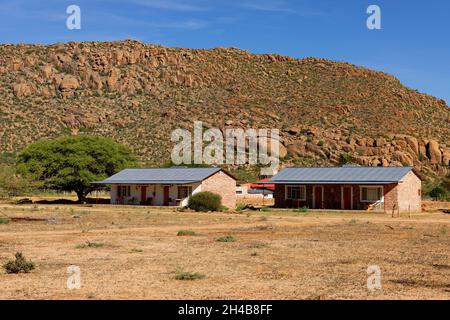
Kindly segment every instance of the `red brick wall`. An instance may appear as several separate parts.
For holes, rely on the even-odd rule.
[[[400,202],[400,211],[408,210],[408,206],[411,205],[412,211],[417,211],[420,206],[420,198],[418,201],[418,190],[420,187],[420,181],[413,173],[413,177],[407,176],[404,183],[403,182],[399,188],[397,184],[383,185],[384,197],[384,204],[375,210],[390,212],[394,205],[397,211]],[[295,208],[305,206],[309,208],[313,208],[313,185],[306,185],[306,201],[293,202],[285,199],[285,185],[276,185],[274,197],[275,199],[275,207],[280,208]],[[343,185],[323,185],[324,205],[324,209],[342,209],[342,198],[341,189]],[[360,185],[345,185],[352,188],[352,200],[353,210],[367,210],[371,203],[365,202],[361,202],[360,197]]]
[[[313,207],[312,206],[312,186],[306,186],[306,201],[294,201],[287,199],[286,198],[286,185],[275,185],[275,194],[274,192],[275,206],[277,208],[300,208],[305,206],[309,208]]]
[[[306,201],[294,201],[287,199],[285,194],[286,186],[284,185],[275,185],[275,192],[274,196],[275,200],[275,207],[282,208],[296,208],[305,206],[309,208],[313,208],[313,199],[314,185],[306,185]],[[323,185],[323,198],[324,208],[333,209],[341,209],[341,185]]]
[[[277,184],[275,186],[274,198],[275,202],[275,207],[278,208],[284,208],[288,207],[288,206],[285,199],[285,185],[281,185]]]
[[[324,208],[333,209],[341,209],[341,185],[325,185],[324,188]]]
[[[227,174],[222,171],[220,171],[203,181],[201,185],[201,191],[208,191],[220,195],[222,198],[222,204],[230,209],[235,209],[236,205],[236,181],[231,177]]]
[[[387,213],[391,212],[394,207],[396,211],[398,209],[398,205],[397,184],[390,184],[388,185],[384,185],[384,208]]]

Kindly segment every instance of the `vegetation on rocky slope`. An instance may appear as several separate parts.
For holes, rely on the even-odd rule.
[[[365,165],[414,165],[427,177],[442,176],[449,172],[450,153],[448,139],[450,135],[449,108],[444,101],[405,87],[393,76],[344,63],[314,58],[297,59],[276,55],[256,55],[242,50],[219,48],[208,50],[183,49],[144,44],[134,41],[56,44],[52,45],[0,45],[0,151],[4,160],[37,139],[68,134],[91,134],[111,137],[117,141],[128,145],[145,160],[146,165],[168,163],[173,144],[170,140],[171,131],[177,127],[192,129],[194,119],[203,121],[205,127],[279,128],[281,132],[283,165],[336,165],[345,161]]]

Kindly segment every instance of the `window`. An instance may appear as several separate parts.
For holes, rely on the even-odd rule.
[[[306,200],[306,190],[305,186],[287,186],[286,189],[286,199],[295,200]]]
[[[179,186],[178,189],[178,199],[183,199],[189,197],[192,193],[192,187],[190,186]]]
[[[129,186],[118,186],[117,191],[117,196],[120,197],[130,197],[131,193],[131,187]]]
[[[383,188],[381,187],[361,187],[361,202],[373,202],[382,201],[383,199]]]

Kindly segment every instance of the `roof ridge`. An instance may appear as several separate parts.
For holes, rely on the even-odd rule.
[[[158,168],[154,167],[156,168],[126,168],[122,170],[151,170],[158,169],[162,170],[177,169],[214,169],[222,169],[219,167],[174,167],[162,168]]]
[[[384,169],[391,168],[408,168],[412,169],[415,167],[411,166],[312,166],[310,167],[295,166],[291,167],[287,167],[282,169],[311,169],[315,168],[320,169],[337,168],[364,169],[371,168],[375,169],[379,169],[384,168]]]

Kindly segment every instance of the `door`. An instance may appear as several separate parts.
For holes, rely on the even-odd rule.
[[[323,196],[322,198],[323,192],[323,187],[314,187],[314,208],[317,209],[323,209]]]
[[[343,187],[343,209],[346,210],[350,210],[352,209],[351,194],[351,187]]]
[[[170,187],[168,186],[164,186],[164,206],[169,206],[170,204],[170,200],[169,202],[170,198],[169,197],[170,193],[169,193],[170,191]]]
[[[146,204],[147,200],[147,187],[145,186],[141,186],[141,204],[144,205]]]

